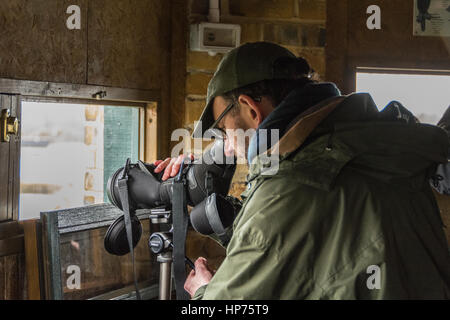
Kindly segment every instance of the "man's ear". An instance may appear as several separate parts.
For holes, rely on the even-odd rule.
[[[259,125],[264,119],[264,117],[262,107],[260,102],[257,102],[249,96],[244,94],[241,94],[238,99],[239,103],[243,106],[248,106],[247,112],[248,120],[250,120],[253,124],[256,129]]]

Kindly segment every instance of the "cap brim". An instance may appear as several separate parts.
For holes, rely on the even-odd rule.
[[[214,118],[212,112],[212,101],[210,101],[206,106],[203,111],[199,119],[194,128],[193,132],[191,136],[193,138],[202,138],[204,134],[211,126],[214,122]]]

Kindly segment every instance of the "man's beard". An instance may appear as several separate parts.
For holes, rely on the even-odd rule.
[[[235,156],[239,159],[246,162],[247,160],[248,154],[248,150],[251,137],[245,135],[245,139],[234,137],[234,144]],[[235,122],[236,128],[243,130],[245,133],[249,129],[244,122],[240,117],[236,117]]]

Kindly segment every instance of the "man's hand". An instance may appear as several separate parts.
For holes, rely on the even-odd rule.
[[[195,272],[193,269],[188,276],[184,285],[184,289],[191,295],[191,299],[194,296],[196,291],[201,287],[208,284],[212,278],[215,272],[209,269],[206,258],[199,257],[195,262]]]
[[[177,175],[180,169],[182,163],[185,157],[190,157],[191,160],[195,159],[194,158],[193,154],[185,155],[182,154],[177,157],[171,158],[167,158],[164,160],[158,160],[153,163],[156,167],[154,171],[155,173],[159,173],[164,170],[164,175],[163,173],[162,181],[166,181],[168,179]]]

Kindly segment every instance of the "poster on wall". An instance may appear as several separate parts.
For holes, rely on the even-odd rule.
[[[450,36],[450,0],[414,0],[414,11],[413,34],[416,36]]]

